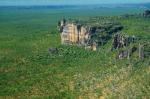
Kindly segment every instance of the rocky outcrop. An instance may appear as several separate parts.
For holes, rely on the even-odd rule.
[[[123,50],[119,51],[118,58],[119,59],[129,58],[128,59],[130,58],[130,53],[131,55],[130,49],[126,50]]]
[[[150,58],[150,42],[147,42],[143,44],[139,43],[138,51],[139,53],[139,58],[142,59],[146,58],[146,57]]]
[[[50,54],[54,54],[58,53],[58,49],[56,48],[49,48],[48,51]]]
[[[91,37],[91,34],[95,32],[95,29],[92,27],[83,25],[79,23],[69,22],[65,22],[67,21],[63,20],[59,22],[58,23],[58,29],[61,34],[61,43],[64,44],[75,44],[86,47],[89,46],[92,48],[90,49],[96,50],[97,47],[96,46],[95,48],[96,44],[94,44],[95,46],[93,47],[93,44],[94,42],[91,43],[90,41]]]
[[[135,53],[139,56],[139,60],[140,58],[141,60],[145,58],[146,57],[150,57],[150,43],[148,42],[144,43],[140,43],[137,45],[138,38],[137,40],[135,36],[129,36],[121,34],[115,34],[113,39],[112,46],[112,50],[114,49],[118,50],[117,57],[117,59],[126,59],[124,58],[130,59],[130,58],[133,54],[134,53]]]
[[[61,33],[61,43],[64,44],[72,44],[85,45],[89,39],[89,35],[90,33],[89,29],[85,27],[78,24],[70,23],[65,24],[62,28],[63,28],[63,29]],[[61,28],[60,29],[61,31]]]
[[[126,47],[130,44],[130,43],[135,42],[136,39],[135,36],[122,35],[121,33],[117,33],[119,34],[115,34],[113,40],[112,46],[112,50],[115,49]]]
[[[146,10],[143,14],[144,17],[149,17],[150,19],[150,10]]]
[[[120,31],[123,27],[119,24],[114,22],[111,22],[107,21],[100,24],[99,22],[98,26],[95,22],[95,24],[88,22],[71,21],[67,21],[64,19],[58,22],[58,29],[61,34],[61,43],[64,44],[74,44],[86,47],[87,48],[91,47],[89,48],[95,50],[96,50],[99,45],[103,44],[108,40],[110,39],[112,34],[118,32],[116,31]]]
[[[66,20],[64,19],[58,22],[58,28],[59,32],[63,32],[63,29],[66,24]]]

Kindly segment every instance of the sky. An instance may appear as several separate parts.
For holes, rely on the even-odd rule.
[[[85,4],[83,5],[90,4],[113,4],[124,3],[122,4],[127,3],[143,3],[150,2],[150,0],[0,0],[0,6],[15,5],[15,6],[18,5],[18,6],[25,5],[76,5],[83,4],[81,5]]]

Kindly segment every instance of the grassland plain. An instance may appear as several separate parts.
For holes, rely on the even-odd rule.
[[[116,51],[113,52],[109,51],[111,42],[111,40],[104,46],[101,47],[97,52],[93,52],[88,50],[74,46],[66,46],[60,45],[60,37],[58,32],[56,28],[57,24],[57,21],[64,17],[67,18],[76,18],[85,19],[89,17],[105,15],[108,16],[118,15],[128,13],[138,13],[144,10],[140,9],[99,9],[92,9],[88,10],[84,9],[65,9],[37,8],[24,8],[20,9],[16,8],[0,8],[0,98],[28,98],[33,98],[71,99],[90,99],[119,98],[128,98],[135,99],[139,98],[148,99],[150,98],[150,77],[150,66],[149,59],[139,60],[136,55],[130,60],[116,60],[115,55]],[[127,19],[122,19],[118,20],[124,25],[123,31],[131,35],[136,35],[145,38],[150,38],[150,19],[140,18],[129,18]],[[59,47],[59,53],[54,54],[50,54],[47,50],[51,47]]]

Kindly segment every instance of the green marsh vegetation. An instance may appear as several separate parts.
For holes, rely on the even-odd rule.
[[[0,11],[0,98],[35,98],[74,99],[79,98],[83,99],[108,98],[130,98],[134,99],[139,98],[143,98],[147,99],[150,98],[149,91],[150,93],[150,67],[149,58],[145,58],[144,60],[139,60],[137,55],[135,54],[131,60],[123,59],[125,60],[116,60],[115,56],[116,51],[110,52],[112,39],[103,46],[96,52],[91,51],[75,46],[60,45],[60,36],[56,28],[58,20],[64,17],[67,18],[76,18],[85,19],[89,17],[96,16],[104,15],[109,16],[115,16],[120,14],[131,13],[138,13],[142,11],[138,9],[131,10],[127,9],[123,10],[114,10],[112,9],[107,12],[105,9],[88,11],[84,9],[80,11],[74,9],[74,11],[67,9],[17,9],[1,8]],[[150,36],[150,18],[138,18],[130,17],[132,18],[117,19],[125,28],[121,31],[131,35],[135,35],[142,38],[146,38],[147,41]],[[52,47],[57,47],[59,51],[54,54],[49,53],[48,49]],[[145,41],[145,39],[141,39],[141,41]]]

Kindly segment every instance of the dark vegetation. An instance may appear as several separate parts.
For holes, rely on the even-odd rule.
[[[33,98],[72,99],[78,99],[113,98],[130,98],[134,99],[141,98],[150,99],[149,91],[150,93],[150,68],[149,55],[147,52],[145,59],[140,59],[137,51],[139,43],[144,44],[146,52],[150,51],[149,43],[150,37],[150,18],[146,17],[139,16],[120,17],[122,16],[112,16],[111,18],[118,21],[123,27],[121,33],[132,37],[134,35],[137,39],[134,43],[129,44],[129,48],[131,47],[133,53],[129,60],[125,58],[120,60],[115,57],[120,50],[124,50],[124,47],[119,50],[115,49],[111,51],[113,39],[112,38],[107,41],[107,43],[100,47],[98,51],[95,52],[88,50],[75,46],[60,45],[60,35],[56,29],[57,21],[61,19],[60,15],[61,16],[70,17],[78,17],[82,19],[87,19],[92,16],[99,16],[100,14],[109,15],[116,15],[116,12],[110,9],[109,8],[108,14],[104,13],[106,11],[100,10],[98,14],[96,11],[91,13],[87,12],[76,12],[76,9],[72,14],[72,11],[64,10],[61,14],[62,10],[57,10],[53,11],[44,9],[36,10],[28,10],[22,9],[23,10],[2,9],[0,15],[0,98]],[[140,11],[136,9],[134,11],[138,13]],[[97,17],[95,20],[98,18],[107,18],[105,17]],[[127,10],[125,13],[129,12]]]
[[[90,18],[91,19],[85,21],[85,22],[82,23],[87,26],[89,26],[87,25],[91,26],[92,33],[91,37],[91,41],[89,42],[93,42],[93,41],[98,43],[98,45],[103,45],[107,43],[107,41],[111,39],[113,34],[117,32],[122,30],[123,28],[123,27],[119,22],[112,20],[109,16],[108,18],[106,17],[94,17]]]

